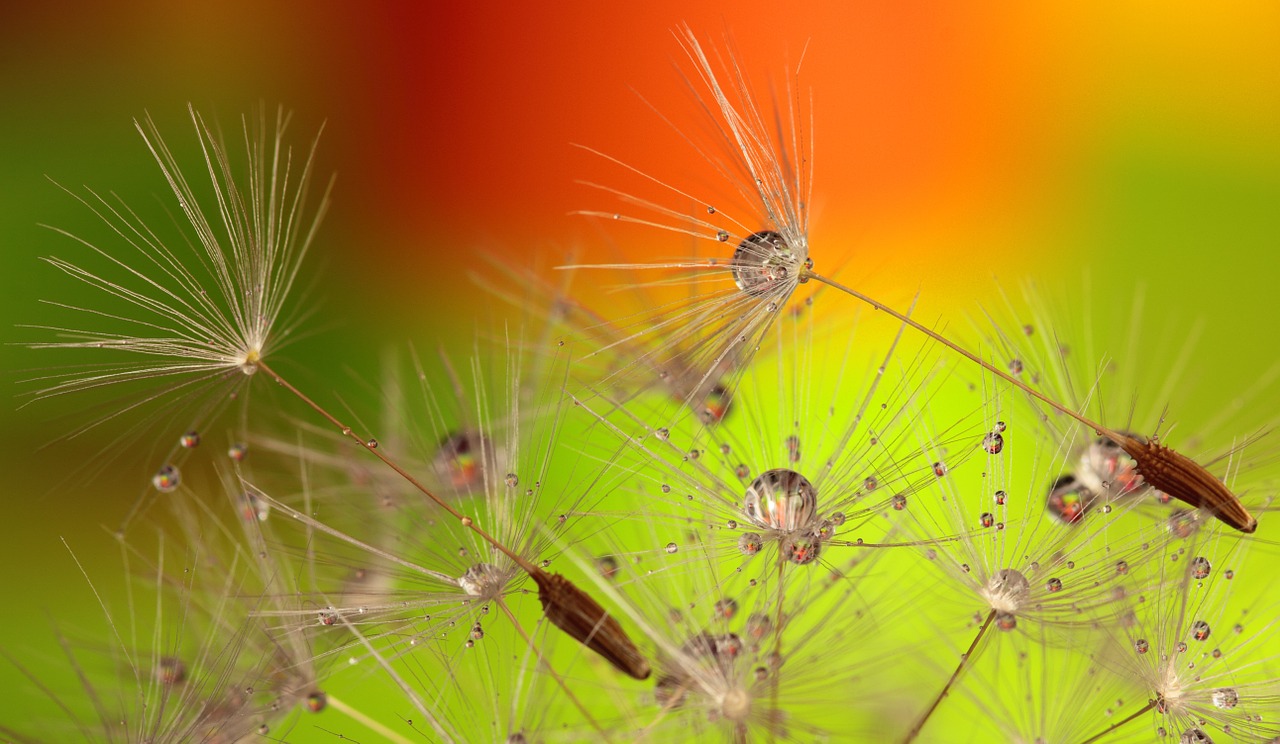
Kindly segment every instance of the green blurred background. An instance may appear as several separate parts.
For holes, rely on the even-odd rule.
[[[239,115],[254,106],[283,104],[294,112],[295,142],[326,122],[318,171],[338,173],[334,203],[308,267],[320,334],[295,347],[288,362],[322,390],[341,389],[355,375],[375,380],[381,350],[409,339],[425,346],[438,337],[464,343],[475,327],[461,318],[486,312],[462,277],[483,250],[523,263],[576,248],[599,257],[600,232],[569,211],[600,206],[599,195],[573,182],[612,176],[570,143],[583,143],[676,180],[699,165],[650,134],[661,126],[635,92],[665,111],[693,114],[670,63],[681,55],[670,31],[682,22],[715,42],[729,29],[750,75],[776,80],[803,55],[800,83],[812,89],[815,143],[812,242],[817,267],[842,266],[841,276],[900,305],[919,289],[922,315],[965,327],[978,303],[1030,276],[1061,297],[1090,277],[1095,314],[1128,318],[1132,292],[1144,287],[1148,319],[1206,323],[1197,351],[1202,383],[1226,400],[1280,360],[1276,286],[1280,276],[1280,73],[1273,44],[1280,35],[1280,6],[1262,1],[1200,11],[1158,3],[988,6],[970,11],[911,3],[792,4],[736,3],[692,10],[672,0],[624,10],[588,2],[466,9],[417,4],[339,8],[307,3],[52,3],[0,10],[0,315],[5,321],[2,463],[8,512],[0,542],[0,573],[12,607],[0,615],[0,637],[11,652],[30,642],[49,647],[49,617],[95,614],[91,596],[58,538],[65,537],[82,558],[110,548],[102,526],[115,524],[137,490],[114,482],[131,472],[65,485],[66,468],[111,441],[108,431],[59,442],[85,400],[16,407],[50,357],[11,344],[42,338],[18,324],[41,322],[40,299],[75,300],[79,288],[37,258],[83,256],[78,246],[41,223],[106,241],[107,232],[85,208],[49,181],[116,192],[155,214],[166,189],[130,120],[149,111],[180,154],[194,145],[184,108],[189,101],[233,132]],[[635,257],[653,253],[645,236],[622,233],[609,248]],[[1280,411],[1274,386],[1255,410]],[[8,667],[0,669],[0,687],[25,683]],[[373,395],[343,391],[351,405],[374,404]]]

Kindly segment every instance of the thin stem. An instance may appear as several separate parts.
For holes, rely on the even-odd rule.
[[[1088,418],[1052,399],[994,365],[948,339],[937,332],[901,313],[853,289],[833,280],[809,271],[807,276],[843,292],[870,305],[875,309],[881,311],[921,332],[955,352],[977,364],[987,371],[1006,381],[1054,409],[1076,420],[1100,434],[1118,442],[1122,438],[1120,434]]]
[[[786,564],[785,560],[779,554],[778,573],[778,605],[774,627],[776,635],[775,642],[775,658],[781,663],[782,655],[782,640],[784,599],[785,595],[784,572]],[[778,670],[774,669],[771,675],[771,701],[772,711],[778,711],[779,680]],[[774,730],[772,725],[769,730],[769,742],[774,741]]]
[[[412,744],[411,740],[391,730],[381,723],[375,720],[330,694],[325,693],[325,705],[339,711],[396,744]]]
[[[995,610],[991,610],[979,629],[968,649],[962,656],[959,663],[943,688],[923,715],[918,719],[913,727],[902,741],[902,744],[908,744],[915,740],[933,713],[947,695],[967,665],[981,640],[990,626],[995,616]]]
[[[495,597],[495,602],[508,618],[536,656],[539,662],[548,674],[554,679],[574,705],[598,733],[604,741],[610,741],[608,734],[592,716],[563,679],[545,658],[502,597]]]
[[[1121,720],[1116,722],[1097,734],[1079,743],[1082,744],[1091,744],[1103,738],[1110,733],[1118,728],[1135,720],[1156,707],[1157,701],[1155,698],[1149,700],[1145,706]]]
[[[533,576],[541,575],[545,572],[502,544],[475,523],[474,519],[463,514],[432,492],[413,476],[377,447],[376,442],[363,437],[282,377],[264,362],[258,359],[255,366],[340,430],[341,434],[349,438],[371,453],[403,478],[410,484],[480,537],[512,560],[527,573]]]

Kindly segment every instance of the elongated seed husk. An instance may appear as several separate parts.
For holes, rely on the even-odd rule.
[[[615,618],[610,615],[591,597],[561,575],[540,571],[530,574],[539,587],[539,596],[545,616],[560,629],[607,660],[619,670],[638,680],[647,679],[650,675],[650,665],[623,630]]]
[[[1116,438],[1117,443],[1136,461],[1137,471],[1150,486],[1172,497],[1198,508],[1206,509],[1224,523],[1243,533],[1253,533],[1257,527],[1257,521],[1232,492],[1206,469],[1191,459],[1153,440],[1144,440],[1122,435]]]

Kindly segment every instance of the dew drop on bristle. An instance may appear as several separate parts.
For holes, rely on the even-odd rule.
[[[714,603],[714,613],[719,617],[727,620],[732,618],[737,614],[739,607],[737,601],[732,598],[722,598]]]
[[[1214,706],[1220,709],[1234,709],[1239,703],[1239,693],[1233,688],[1224,688],[1213,691],[1211,699]]]
[[[942,477],[946,475],[948,471],[946,466],[943,462],[939,461],[933,463],[932,468],[934,475],[938,477]]]
[[[306,703],[307,710],[313,713],[317,713],[323,711],[327,706],[327,697],[324,692],[316,691],[311,693],[307,696]]]
[[[994,493],[993,497],[996,505],[1001,506],[1005,505],[1007,501],[1007,494],[1004,490],[999,490]]]
[[[869,477],[864,480],[864,489],[868,492],[874,491],[878,486],[878,480],[874,477]]]
[[[518,486],[519,482],[518,476],[514,473],[508,473],[504,479],[505,484],[509,487],[514,487]]]
[[[730,236],[728,232],[724,230],[719,230],[716,234],[717,241],[722,242],[727,242]],[[736,273],[735,275],[735,282],[736,280]]]
[[[1202,620],[1198,620],[1193,623],[1191,630],[1193,638],[1198,641],[1205,641],[1211,636],[1211,628],[1208,622]]]
[[[668,542],[664,548],[665,552],[669,554],[673,554],[677,552],[678,548],[677,544],[674,542]]]
[[[1179,744],[1214,744],[1213,740],[1207,733],[1200,729],[1196,728],[1191,728],[1184,731],[1179,738]]]
[[[773,624],[772,620],[768,614],[760,612],[756,612],[749,615],[745,625],[745,629],[748,637],[754,640],[760,640],[767,636],[772,630]]]
[[[982,527],[986,528],[993,527],[995,520],[993,513],[985,512],[980,515],[980,523]]]
[[[1198,556],[1192,559],[1189,567],[1192,577],[1199,580],[1207,578],[1211,572],[1211,564],[1209,560],[1201,556]]]
[[[163,685],[175,685],[183,683],[187,678],[187,668],[181,660],[175,657],[160,657],[155,670],[155,679]]]
[[[1140,654],[1146,654],[1149,650],[1149,643],[1144,639],[1137,639],[1134,643],[1135,651]]]
[[[601,576],[609,580],[614,580],[618,574],[619,566],[617,559],[610,555],[604,555],[596,558],[596,567]]]
[[[783,555],[789,562],[799,565],[808,565],[816,561],[821,553],[822,539],[817,532],[786,536],[780,546]]]
[[[700,407],[697,411],[698,417],[703,424],[712,425],[721,422],[728,413],[730,408],[731,396],[727,387],[721,384],[713,385],[703,399]]]
[[[1001,612],[996,614],[994,621],[997,628],[1002,631],[1010,631],[1015,629],[1017,625],[1017,618],[1013,613]]]
[[[657,439],[664,441],[668,441],[670,433],[667,428],[657,428],[654,433]]]
[[[440,479],[456,489],[466,489],[477,485],[483,481],[482,453],[489,451],[488,442],[480,432],[472,430],[465,430],[448,435],[440,444],[432,462],[433,468]]]
[[[176,466],[169,464],[160,468],[152,478],[152,484],[155,489],[162,493],[172,493],[179,487],[181,480],[181,476],[180,472]]]
[[[1046,585],[1047,592],[1055,593],[1061,591],[1063,585],[1060,579],[1055,577],[1047,580]]]
[[[817,491],[807,479],[796,471],[785,469],[774,469],[765,472],[755,478],[748,487],[744,501],[744,512],[750,521],[761,527],[788,532],[806,529],[814,523],[817,503]]]
[[[1070,525],[1078,523],[1084,516],[1089,504],[1094,500],[1093,494],[1072,474],[1061,475],[1050,487],[1046,505],[1048,514],[1059,522]]]
[[[190,431],[180,436],[179,443],[183,448],[192,449],[199,446],[201,439],[200,434],[196,431]]]
[[[370,449],[375,449],[380,445],[376,439],[370,438],[365,443],[366,447]]]
[[[761,535],[757,533],[745,533],[738,537],[738,549],[743,555],[752,556],[760,552],[763,548],[763,539]]]
[[[241,443],[235,443],[228,450],[228,456],[234,461],[239,462],[244,460],[247,455],[248,449],[248,445]]]
[[[737,478],[745,480],[750,476],[750,471],[746,464],[741,463],[735,467],[734,472]]]
[[[1023,362],[1019,359],[1013,359],[1008,364],[1008,369],[1012,375],[1017,376],[1023,372]]]
[[[780,233],[767,230],[754,233],[740,242],[734,253],[730,264],[734,280],[739,289],[750,295],[757,295],[768,291],[798,273],[802,262],[793,252]],[[727,239],[727,233],[722,241]]]
[[[264,522],[269,518],[270,510],[270,503],[254,492],[250,491],[240,494],[239,501],[242,517],[247,521],[255,521]]]
[[[895,494],[891,499],[892,509],[900,511],[906,509],[907,499],[904,494]]]
[[[1116,573],[1119,575],[1127,575],[1129,571],[1129,564],[1124,560],[1120,560],[1116,562],[1115,567]]]
[[[1001,434],[994,432],[990,432],[985,435],[982,444],[982,448],[989,454],[998,454],[1003,450],[1004,440]]]

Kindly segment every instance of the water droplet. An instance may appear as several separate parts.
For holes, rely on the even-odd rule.
[[[1115,567],[1116,573],[1120,575],[1126,575],[1129,570],[1129,566],[1127,562],[1123,560],[1116,561]]]
[[[769,634],[772,629],[772,620],[766,613],[756,612],[749,615],[745,625],[745,629],[748,636],[754,640],[760,640]]]
[[[791,532],[812,527],[816,513],[817,491],[806,478],[793,470],[774,469],[762,473],[748,486],[744,501],[744,512],[750,521],[759,526],[768,529]]]
[[[1030,594],[1030,584],[1023,574],[1016,570],[1007,568],[999,570],[992,574],[982,592],[984,597],[992,608],[998,612],[1011,613],[1017,610]]]
[[[716,615],[724,619],[730,619],[736,615],[739,607],[737,601],[731,598],[722,598],[714,603],[714,611]]]
[[[1049,579],[1046,583],[1046,588],[1049,592],[1054,593],[1061,591],[1063,585],[1060,579],[1055,577]]]
[[[895,494],[891,499],[892,509],[901,511],[906,508],[907,500],[905,494]]]
[[[664,441],[669,441],[669,429],[665,428],[657,428],[654,433],[657,439]]]
[[[997,421],[994,430],[995,433],[1002,433],[1006,430],[1006,426],[1005,422],[1001,420],[1002,421]]]
[[[711,215],[716,213],[716,210],[714,206],[708,205],[706,208],[708,214]]]
[[[1017,624],[1017,618],[1013,613],[1005,612],[998,612],[994,619],[995,624],[998,629],[1002,631],[1010,631],[1016,628]]]
[[[787,560],[798,565],[807,565],[816,561],[820,554],[822,546],[822,538],[817,532],[788,535],[781,543],[780,550]]]
[[[1149,643],[1144,639],[1137,639],[1134,643],[1135,650],[1140,654],[1146,654],[1149,649]]]
[[[664,549],[667,554],[673,554],[677,552],[678,548],[675,542],[670,542],[666,544]]]
[[[982,527],[987,528],[994,526],[995,520],[994,515],[988,512],[985,512],[980,515],[980,522]]]
[[[519,484],[518,476],[514,473],[508,473],[504,479],[505,484],[509,487],[515,487]]]
[[[1194,557],[1190,564],[1189,569],[1193,578],[1200,580],[1207,578],[1211,572],[1211,564],[1209,560],[1201,556]]]
[[[874,477],[869,477],[864,480],[864,489],[868,492],[874,491],[878,486],[878,480]]]
[[[187,678],[187,668],[179,658],[166,656],[159,659],[156,666],[155,675],[157,681],[165,685],[175,685],[183,683]]]
[[[1239,696],[1237,691],[1232,688],[1223,688],[1214,691],[1211,697],[1213,704],[1220,709],[1231,709],[1236,707],[1239,703]]]
[[[1178,653],[1185,653],[1188,649],[1188,645],[1184,642],[1178,642],[1175,646],[1175,651]]]
[[[934,462],[932,466],[933,472],[937,477],[942,477],[946,475],[948,471],[946,465],[940,461],[938,462]]]
[[[1011,374],[1018,376],[1023,372],[1023,362],[1019,359],[1013,359],[1008,364],[1008,368]]]
[[[270,512],[270,503],[258,494],[252,491],[241,493],[239,498],[241,514],[248,521],[255,521],[264,522],[268,519]]]
[[[750,474],[749,468],[744,464],[741,463],[735,467],[734,474],[740,479],[747,479]]]
[[[994,495],[994,500],[996,504],[1002,506],[1006,504],[1007,498],[1007,493],[1002,490],[997,490]]]
[[[716,239],[720,242],[727,242],[730,236],[728,232],[724,230],[719,230],[716,234]]]
[[[790,248],[781,234],[774,231],[762,231],[750,235],[738,244],[731,262],[732,272],[736,285],[745,293],[753,295],[766,292],[796,273],[801,261]]]
[[[1072,474],[1066,474],[1059,477],[1050,487],[1047,499],[1047,510],[1050,516],[1065,524],[1075,524],[1083,518],[1088,507],[1094,500],[1094,495]]]
[[[748,556],[752,556],[760,552],[763,547],[763,539],[761,535],[756,533],[743,533],[738,540],[738,548],[741,553]]]
[[[1003,450],[1004,442],[1002,435],[994,432],[985,434],[982,445],[983,449],[989,454],[998,454]]]
[[[1198,641],[1205,641],[1210,637],[1211,633],[1210,625],[1205,620],[1196,620],[1192,626],[1192,637]]]
[[[484,631],[480,623],[476,622],[472,627],[470,634],[472,639],[476,640],[480,640],[484,638]]]
[[[492,456],[491,444],[480,432],[473,430],[464,430],[448,435],[440,444],[432,462],[435,473],[442,481],[456,489],[463,490],[476,486],[483,482],[483,468],[482,455]]]
[[[1184,731],[1179,738],[1179,744],[1214,744],[1213,740],[1207,733],[1200,729],[1196,728],[1191,728]]]
[[[831,513],[830,520],[831,524],[836,527],[842,527],[846,522],[846,517],[844,513],[839,511]]]
[[[307,710],[313,713],[317,713],[323,710],[327,707],[327,697],[324,692],[314,691],[307,696],[306,701]]]
[[[712,386],[702,401],[700,408],[697,412],[699,418],[702,423],[709,425],[722,421],[727,414],[731,404],[731,396],[727,388],[722,383]]]
[[[481,596],[493,593],[502,587],[505,581],[502,571],[495,565],[487,563],[477,563],[468,568],[458,580],[459,585],[468,596]]]
[[[665,484],[661,484],[660,489],[664,494],[672,492],[670,485],[663,483]]]
[[[196,431],[193,430],[186,433],[181,436],[179,442],[182,447],[190,449],[199,446],[201,439],[200,434]]]
[[[617,576],[619,569],[619,565],[617,559],[610,555],[604,555],[596,558],[596,567],[601,576],[609,580],[613,580]]]
[[[238,462],[244,460],[247,454],[248,446],[243,443],[235,443],[228,450],[228,456],[233,460]]]
[[[1223,572],[1224,579],[1230,580],[1234,578],[1234,570],[1228,569]]]
[[[179,487],[181,479],[181,474],[176,466],[169,464],[159,469],[152,479],[152,484],[155,489],[162,493],[171,493]]]

